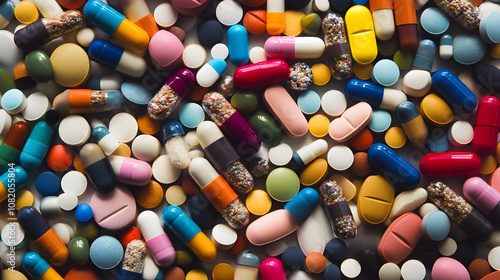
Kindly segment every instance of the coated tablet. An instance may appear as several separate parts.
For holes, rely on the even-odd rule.
[[[382,280],[399,280],[401,277],[401,271],[398,265],[394,263],[386,263],[380,267],[379,274],[379,279]]]
[[[246,206],[250,213],[254,214],[255,215],[260,216],[265,214],[268,213],[271,208],[272,204],[272,201],[270,197],[266,191],[260,190],[254,190],[248,194],[245,202]]]
[[[188,128],[196,128],[199,124],[205,120],[205,112],[201,106],[197,103],[190,102],[183,105],[179,112],[179,120],[182,124],[183,125]]]
[[[371,77],[373,82],[377,83],[383,86],[391,86],[397,82],[400,76],[400,72],[398,66],[394,61],[387,59],[382,59],[377,62],[374,66],[372,70]]]
[[[425,279],[426,275],[426,271],[425,267],[423,263],[415,259],[412,259],[407,261],[402,265],[401,270],[401,275],[404,280],[421,280]]]
[[[85,118],[79,115],[70,115],[61,120],[58,130],[60,139],[66,144],[72,146],[78,146],[82,145],[89,139],[91,132],[91,128],[89,124]]]
[[[439,242],[438,246],[438,250],[441,255],[444,256],[452,256],[457,250],[458,246],[455,240],[451,238],[448,237],[443,240]]]
[[[138,130],[138,125],[136,119],[130,114],[124,112],[116,114],[112,117],[109,123],[109,131],[115,136],[118,141],[123,143],[127,143],[131,141],[136,137]]]
[[[446,14],[440,9],[436,7],[428,7],[421,13],[420,18],[420,24],[424,30],[433,35],[439,35],[444,33],[449,28],[450,22]]]
[[[38,192],[44,196],[53,195],[55,195],[59,190],[59,188],[60,184],[59,179],[54,173],[49,171],[46,171],[41,173],[36,177],[35,182],[35,186]]]
[[[229,50],[227,46],[226,45],[222,43],[217,43],[219,44],[215,44],[211,49],[211,54],[212,58],[216,58],[225,59],[227,58],[229,54]]]
[[[138,205],[146,209],[152,209],[160,205],[163,201],[163,189],[161,185],[152,179],[147,185],[141,187],[134,190],[134,196],[136,201]]]
[[[108,235],[104,235],[99,237],[93,241],[90,247],[89,254],[91,260],[98,268],[102,269],[107,270],[111,269],[115,267],[121,262],[124,252],[123,248],[120,242],[115,238]]]
[[[48,98],[44,93],[39,92],[35,92],[31,94],[26,98],[26,106],[22,112],[22,116],[28,121],[34,121],[38,120],[51,108],[51,104]]]
[[[316,85],[321,86],[325,85],[329,82],[331,77],[331,73],[329,67],[326,65],[322,63],[316,63],[318,64],[314,64],[311,68],[313,75],[313,83]]]
[[[90,61],[88,56],[84,49],[78,45],[71,43],[66,43],[56,48],[51,54],[50,59],[52,63],[54,74],[54,80],[63,87],[77,87],[83,84],[88,79],[90,70]]]
[[[434,241],[440,241],[447,237],[447,236],[450,231],[450,222],[448,216],[442,211],[438,210],[426,214],[422,221],[422,231],[423,235],[430,239]]]
[[[208,280],[208,277],[202,270],[198,269],[193,269],[188,272],[185,277],[185,280]]]
[[[255,64],[256,63],[262,62],[267,60],[267,56],[265,52],[264,48],[256,46],[256,47],[251,48],[249,52],[249,58],[250,62]]]
[[[355,259],[349,258],[344,260],[341,264],[340,269],[343,275],[348,278],[352,279],[358,277],[361,272],[361,266],[359,262]]]
[[[9,114],[14,115],[19,113],[24,110],[27,104],[26,97],[23,92],[18,89],[11,89],[6,92],[5,92],[1,98],[0,102],[3,109],[7,111]]]
[[[274,165],[279,166],[283,166],[289,163],[293,155],[293,151],[291,147],[287,144],[286,143],[282,143],[269,149],[269,159]]]
[[[351,167],[354,161],[354,156],[352,151],[349,147],[342,145],[339,145],[332,147],[329,151],[327,155],[328,164],[335,170],[338,171],[342,171],[346,170]]]
[[[283,32],[286,36],[298,36],[302,31],[302,25],[300,24],[300,20],[305,14],[301,11],[292,10],[288,10],[286,11],[285,12],[285,24]]]
[[[148,162],[152,161],[158,157],[161,151],[161,145],[158,139],[152,135],[146,134],[141,134],[136,137],[133,141],[131,147],[131,151],[135,158]]]
[[[299,95],[298,100],[297,98],[297,103],[299,107],[303,113],[308,115],[316,113],[319,109],[321,105],[321,99],[319,95],[314,91],[310,90],[307,90]]]
[[[398,149],[404,146],[406,142],[407,138],[405,133],[403,129],[400,127],[390,127],[386,132],[384,138],[386,143],[389,147],[394,149]]]
[[[179,177],[181,173],[181,169],[176,168],[172,163],[168,155],[161,155],[153,162],[152,166],[152,170],[154,178],[159,182],[163,184],[170,184],[176,181]]]
[[[211,239],[212,242],[218,249],[223,250],[227,250],[231,249],[234,245],[236,241],[237,237],[237,234],[234,229],[225,224],[217,224],[212,230]]]
[[[327,135],[330,122],[330,120],[325,116],[321,114],[317,114],[313,116],[312,116],[309,121],[308,123],[309,127],[309,131],[314,137],[321,138]]]
[[[371,120],[368,124],[368,126],[373,132],[377,133],[386,131],[390,126],[392,121],[392,117],[391,117],[390,113],[384,110],[373,110],[373,115]]]
[[[135,199],[129,189],[121,185],[116,185],[109,193],[94,192],[89,203],[93,210],[95,222],[101,227],[108,230],[121,230],[131,225],[136,218],[137,210]]]
[[[78,196],[82,195],[86,191],[88,183],[85,175],[78,171],[70,171],[63,175],[61,179],[61,188],[65,193],[69,193]]]
[[[186,200],[187,196],[181,186],[177,185],[173,185],[169,187],[168,188],[165,193],[165,198],[167,202],[171,205],[181,206]]]
[[[491,267],[496,270],[500,270],[500,246],[499,246],[492,248],[488,254],[488,261]]]
[[[75,209],[78,204],[78,198],[76,195],[69,193],[63,193],[58,196],[58,203],[60,208],[66,211],[71,211],[71,210]]]
[[[167,28],[175,24],[178,18],[178,13],[171,3],[167,2],[163,3],[162,3],[155,8],[153,14],[155,21],[160,27]]]
[[[483,58],[486,53],[487,48],[486,44],[479,35],[467,33],[461,33],[454,37],[453,42],[453,58],[459,63],[466,65],[470,65],[474,64],[478,62]]]
[[[205,63],[207,59],[207,55],[205,50],[201,45],[195,44],[191,44],[187,46],[184,49],[182,56],[183,61],[185,66],[192,69],[197,69],[201,67]]]
[[[237,1],[233,0],[225,0],[220,2],[217,6],[216,11],[216,16],[218,21],[223,24],[227,26],[231,26],[236,24],[240,22],[243,17],[243,10],[241,6]]]
[[[298,192],[300,187],[300,182],[299,178],[295,172],[288,168],[283,167],[279,167],[270,172],[266,180],[266,188],[269,195],[274,199],[280,202],[286,202],[293,198]]]
[[[119,88],[123,96],[129,101],[135,104],[140,105],[147,105],[154,95],[152,91],[145,89],[141,82],[132,80],[128,81],[124,81],[122,84],[121,82]]]
[[[92,208],[88,204],[84,203],[82,203],[77,206],[75,210],[75,218],[80,222],[86,222],[90,220],[92,218],[93,214]]]
[[[321,107],[325,113],[329,115],[329,116],[336,117],[340,116],[346,109],[347,107],[347,101],[345,95],[341,92],[337,90],[330,90],[326,92],[325,92],[321,98]]]
[[[474,135],[474,129],[470,123],[466,121],[460,120],[462,121],[456,121],[451,127],[448,131],[448,141],[455,146],[461,146],[469,144],[472,140]]]
[[[95,35],[94,31],[90,28],[83,28],[78,31],[76,37],[77,42],[83,47],[88,47],[95,37]]]
[[[231,265],[230,265],[226,263],[219,263],[213,268],[212,273],[212,278],[215,280],[230,280],[234,279],[234,270]]]

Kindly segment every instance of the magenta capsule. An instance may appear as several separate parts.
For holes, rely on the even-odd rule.
[[[132,158],[115,155],[110,155],[108,159],[115,174],[117,180],[123,183],[132,185],[137,186],[142,186],[147,185],[150,181],[152,175],[152,171],[151,167],[147,162]]]
[[[464,177],[473,176],[479,173],[482,165],[481,160],[477,154],[470,152],[447,152],[443,153],[430,153],[425,155],[420,161],[419,168],[421,173],[425,176],[430,178],[443,177]]]
[[[500,228],[500,193],[496,189],[492,187],[488,184],[482,179],[478,177],[473,177],[466,180],[463,186],[463,191],[464,195],[471,203],[475,207],[484,214],[486,218],[496,226]]]
[[[223,133],[229,140],[239,154],[243,156],[253,155],[259,151],[261,144],[260,138],[238,111],[227,101],[223,95],[217,92],[209,92],[203,97],[202,104],[205,111],[217,125]]]
[[[259,268],[260,272],[261,279],[264,280],[287,280],[286,274],[282,263],[279,259],[273,257],[269,257],[262,261]]]
[[[265,61],[254,64],[242,66],[236,69],[233,76],[234,81],[236,86],[241,89],[251,89],[265,86],[281,82],[286,80],[289,76],[290,72],[289,65],[284,61],[280,59],[275,59],[273,60]]]

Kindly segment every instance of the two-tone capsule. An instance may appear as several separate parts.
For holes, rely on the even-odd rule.
[[[86,143],[82,148],[79,153],[87,174],[89,178],[97,190],[101,192],[107,192],[111,191],[114,187],[116,181],[116,177],[112,167],[109,161],[106,157],[101,149],[97,144],[93,143]]]
[[[21,262],[24,270],[35,280],[63,280],[63,277],[43,258],[39,254],[35,252],[27,252],[23,257]]]
[[[463,186],[463,191],[464,195],[471,203],[475,207],[484,214],[486,218],[496,226],[500,226],[500,193],[494,188],[487,183],[479,177],[473,177],[466,180]]]
[[[427,138],[428,134],[428,129],[420,113],[416,107],[411,101],[405,101],[398,104],[395,111],[398,118],[405,133],[410,141],[414,147],[421,149],[425,146],[425,142]]]
[[[407,101],[407,97],[404,93],[400,91],[395,89],[387,88],[382,87],[370,82],[357,79],[352,79],[345,85],[345,93],[346,97],[350,98],[357,101],[362,101],[366,102],[375,108],[379,108],[394,111],[398,104],[404,101]]]
[[[102,90],[80,89],[68,89],[56,96],[53,101],[52,109],[60,113],[62,117],[70,114],[93,113],[115,110],[121,108],[123,104],[123,97],[120,91],[114,90]]]
[[[276,59],[301,59],[299,58],[310,59],[319,58],[323,53],[325,49],[325,43],[320,38],[316,37],[305,37],[283,36],[272,36],[265,41],[264,48],[266,54],[269,58]]]
[[[146,61],[141,57],[128,51],[123,48],[103,39],[94,39],[88,47],[88,52],[90,59],[106,67],[135,78],[139,78],[145,74],[147,66]]]
[[[349,206],[346,201],[343,195],[341,186],[335,180],[328,180],[323,182],[319,188],[319,192],[327,212],[334,232],[336,236],[345,239],[356,236],[357,230],[353,216]]]

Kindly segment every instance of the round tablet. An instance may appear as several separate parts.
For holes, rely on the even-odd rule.
[[[330,90],[326,92],[325,92],[321,98],[321,107],[325,113],[329,115],[329,116],[336,117],[340,116],[346,109],[347,107],[347,102],[346,98],[344,94],[338,90]]]
[[[95,35],[94,31],[90,28],[83,28],[78,31],[76,37],[77,42],[83,47],[88,47],[95,37]]]
[[[394,263],[386,263],[380,267],[379,272],[379,279],[382,280],[399,280],[401,277],[401,271],[398,265]]]
[[[3,109],[7,111],[9,114],[14,115],[19,113],[24,110],[27,104],[27,100],[25,94],[24,96],[23,92],[18,89],[11,89],[6,92],[5,92],[1,98],[0,102]]]
[[[290,73],[287,79],[287,83],[289,87],[293,90],[298,91],[302,91],[306,90],[311,86],[313,78],[313,74],[311,68],[305,63],[301,62],[297,62],[290,67]]]
[[[454,239],[448,237],[443,240],[439,242],[438,246],[438,250],[441,255],[447,257],[452,255],[456,252],[457,248],[457,244]]]
[[[71,193],[63,193],[58,196],[58,203],[60,208],[66,211],[70,211],[76,208],[78,204],[78,197],[75,195]]]
[[[145,134],[141,134],[136,137],[133,141],[131,147],[132,154],[138,159],[144,161],[149,162],[153,160],[158,157],[161,151],[161,145],[158,139],[151,135]]]
[[[55,171],[64,171],[68,169],[71,165],[73,160],[73,156],[69,148],[64,145],[57,144],[50,148],[45,158],[47,163],[48,167]]]
[[[167,202],[171,205],[175,205],[178,206],[182,205],[186,201],[187,195],[181,186],[177,185],[173,185],[169,187],[168,188],[165,193],[165,198]]]
[[[112,117],[109,123],[109,131],[115,136],[118,141],[123,143],[127,143],[131,141],[136,137],[138,130],[138,125],[136,119],[129,113],[122,112],[117,114]]]
[[[344,260],[341,264],[340,269],[343,275],[348,278],[355,278],[360,274],[361,270],[361,265],[356,259],[350,258]]]
[[[331,72],[328,66],[322,63],[316,63],[318,64],[314,64],[311,68],[313,75],[313,83],[316,85],[322,86],[326,84],[330,81],[331,76]]]
[[[390,126],[392,121],[392,117],[391,117],[390,113],[384,110],[374,110],[373,112],[373,116],[370,122],[369,122],[368,126],[373,132],[378,133],[386,131]]]
[[[193,269],[188,272],[185,277],[185,280],[208,280],[208,277],[202,270],[198,269]]]
[[[257,46],[250,49],[249,54],[249,58],[250,62],[255,64],[256,63],[260,62],[267,61],[267,56],[265,52],[264,48],[260,47]]]
[[[213,280],[233,280],[234,278],[234,269],[229,264],[225,263],[219,263],[213,268],[212,272],[212,276]]]
[[[326,259],[322,253],[316,252],[310,252],[306,257],[304,262],[304,266],[305,270],[311,273],[317,274],[322,273],[325,269],[327,265],[327,263]]]
[[[35,182],[35,186],[38,192],[43,195],[45,196],[52,195],[56,194],[59,190],[60,183],[59,179],[54,173],[49,171],[46,171],[41,173],[36,177]]]
[[[425,267],[423,263],[415,259],[412,259],[407,261],[402,265],[401,270],[401,275],[404,280],[421,280],[425,279],[426,275],[426,271]]]
[[[295,172],[288,168],[283,167],[279,167],[270,172],[266,180],[266,188],[269,195],[274,199],[280,202],[287,202],[297,194],[299,190],[300,186],[300,182],[299,178]]]
[[[355,136],[349,140],[349,142],[353,148],[359,151],[364,151],[366,150],[372,145],[373,141],[373,136],[372,134],[368,128],[364,128],[362,131]]]
[[[393,61],[397,64],[400,70],[407,70],[412,66],[413,60],[413,55],[410,53],[405,52],[401,50],[397,50],[393,57]]]
[[[293,155],[293,151],[291,147],[287,144],[286,143],[282,143],[269,149],[269,159],[274,165],[279,166],[283,166],[289,163]]]
[[[163,189],[161,185],[157,182],[152,179],[148,184],[139,188],[134,189],[133,191],[135,199],[138,205],[146,209],[152,209],[160,205],[163,200]]]
[[[91,128],[89,124],[85,118],[79,115],[69,115],[61,120],[58,130],[60,139],[66,144],[72,146],[78,146],[82,145],[89,139],[91,132]]]
[[[500,270],[500,246],[497,246],[490,250],[490,251],[488,254],[488,261],[491,267],[496,270]]]
[[[179,177],[181,173],[181,169],[176,168],[172,163],[168,155],[161,155],[153,162],[152,166],[152,170],[154,178],[159,182],[163,184],[170,184],[176,181]]]
[[[167,28],[173,25],[174,25],[178,18],[178,13],[171,3],[167,2],[164,2],[157,6],[154,10],[153,15],[156,22],[160,27]]]
[[[77,206],[75,212],[75,218],[80,222],[85,222],[89,221],[92,217],[93,215],[93,211],[91,207],[91,206],[86,203],[82,203]]]
[[[496,12],[492,12],[483,17],[480,22],[479,29],[481,37],[486,43],[493,43],[495,44],[500,43],[500,33],[498,27],[500,24],[500,13]]]
[[[131,225],[134,221],[136,217],[137,211],[135,198],[127,188],[120,185],[118,185],[108,193],[94,192],[90,200],[89,204],[92,208],[94,213],[94,219],[99,226],[105,229],[112,230],[121,230]]]
[[[233,247],[234,243],[235,243],[237,238],[237,234],[234,229],[225,224],[218,224],[212,229],[211,240],[212,242],[218,249],[223,250],[228,250]]]
[[[39,16],[39,13],[37,8],[35,4],[31,2],[27,1],[22,1],[16,5],[14,10],[14,14],[16,18],[21,24],[28,25],[32,23],[37,20],[38,20]]]
[[[205,120],[205,112],[199,104],[192,102],[183,105],[179,112],[179,120],[185,127],[190,128],[196,128],[199,124]]]
[[[145,134],[152,135],[157,133],[161,128],[161,126],[163,122],[163,120],[158,120],[152,119],[146,111],[139,115],[139,116],[137,120],[139,130],[143,133]]]
[[[90,247],[89,254],[91,260],[98,268],[103,269],[111,269],[117,266],[121,262],[124,252],[123,248],[121,244],[117,239],[113,237],[108,235],[104,235],[99,237],[93,241]]]
[[[299,95],[298,100],[297,98],[297,103],[299,107],[304,114],[312,114],[316,113],[319,109],[321,105],[321,99],[319,95],[314,91],[310,90],[307,90]]]
[[[288,10],[286,11],[285,12],[285,27],[283,33],[287,36],[298,36],[302,31],[302,26],[300,23],[301,18],[305,15],[302,11],[292,10]]]
[[[4,69],[12,69],[19,61],[23,59],[24,56],[22,56],[23,51],[16,46],[14,42],[14,34],[6,30],[0,30],[0,53],[2,54],[0,57],[0,66]],[[13,80],[12,78],[12,82],[14,82]]]
[[[330,120],[325,116],[321,114],[317,114],[310,118],[308,125],[309,127],[309,131],[314,137],[321,138],[327,135],[330,122]]]
[[[28,121],[36,121],[40,119],[49,109],[50,111],[51,104],[47,96],[40,92],[35,92],[31,94],[26,98],[26,105],[22,113],[23,117]]]
[[[73,170],[66,173],[61,179],[61,187],[64,192],[72,194],[76,196],[80,196],[81,195],[86,191],[88,182],[85,176],[85,175],[78,171]]]
[[[454,37],[453,42],[453,58],[459,63],[466,65],[471,65],[476,63],[480,61],[484,56],[486,52],[487,48],[486,44],[479,35],[471,33],[461,33]]]
[[[261,34],[265,32],[266,30],[266,19],[267,15],[266,10],[251,10],[247,12],[246,12],[243,18],[243,25],[247,30],[249,33],[254,34]]]
[[[28,190],[23,189],[16,192],[16,194],[15,208],[18,210],[19,210],[23,207],[28,206],[33,206],[35,198],[34,197],[33,193]]]
[[[225,33],[223,28],[220,22],[216,20],[211,19],[206,21],[199,23],[197,27],[197,33],[199,42],[203,45],[208,47],[212,47],[217,44],[222,42]]]
[[[469,272],[472,279],[481,279],[485,276],[491,272],[491,268],[487,260],[486,260],[482,258],[476,258],[469,264],[468,269]]]
[[[84,49],[78,45],[71,43],[66,43],[56,48],[52,53],[50,57],[54,72],[54,80],[63,87],[77,87],[83,84],[88,78],[90,70],[90,61],[88,56]]]
[[[497,167],[497,162],[494,156],[492,155],[488,155],[490,156],[483,157],[481,158],[482,164],[482,166],[480,170],[480,173],[485,175],[493,173]]]
[[[450,230],[450,222],[448,216],[443,211],[437,210],[439,211],[434,211],[429,213],[425,215],[422,221],[422,231],[423,235],[430,239],[434,241],[440,241],[447,237]]]
[[[191,44],[187,46],[186,46],[183,52],[182,57],[185,66],[192,69],[197,69],[201,67],[205,63],[207,59],[207,55],[205,50],[201,45],[195,44]]]
[[[397,82],[400,76],[400,72],[398,66],[394,61],[387,59],[382,59],[377,62],[374,66],[372,70],[371,77],[373,82],[377,83],[383,86],[391,86]]]
[[[211,49],[211,54],[212,58],[218,58],[225,59],[227,58],[229,54],[229,50],[227,46],[226,45],[222,43],[217,43],[219,44],[215,44]]]
[[[220,2],[217,6],[216,11],[216,16],[218,21],[223,24],[227,26],[231,26],[236,24],[240,22],[243,17],[243,10],[241,6],[237,1],[233,0],[225,0]]]
[[[433,136],[426,139],[426,145],[432,153],[446,152],[449,148],[450,144],[449,142],[446,134],[442,132],[443,131],[439,128],[434,130],[428,134]]]
[[[363,80],[367,80],[370,79],[372,70],[373,68],[373,64],[367,64],[361,65],[363,64],[354,63],[353,70],[354,75],[359,79]]]
[[[386,144],[390,147],[394,149],[398,149],[404,146],[406,142],[407,138],[405,133],[403,129],[399,127],[390,127],[386,132],[384,137]]]
[[[254,190],[247,195],[245,204],[250,213],[254,214],[255,215],[260,216],[265,214],[268,213],[271,208],[272,204],[272,201],[269,195],[265,191],[261,190]]]
[[[451,127],[448,131],[448,138],[451,144],[455,146],[461,146],[469,144],[472,140],[474,135],[474,129],[470,123],[466,121],[460,120],[462,121],[456,121]]]
[[[154,94],[151,90],[146,90],[142,84],[142,81],[128,80],[130,81],[125,81],[120,85],[120,89],[123,97],[134,104],[141,105],[147,105],[152,98],[153,98]]]
[[[8,244],[8,246],[18,246],[24,241],[25,233],[23,229],[18,222],[10,222],[4,226],[1,231],[1,239],[4,244]],[[9,279],[8,276],[7,279]]]
[[[118,155],[124,157],[130,157],[131,155],[131,151],[130,146],[124,143],[119,143],[119,145],[117,149],[111,154],[114,155]]]
[[[342,145],[339,145],[332,147],[329,151],[327,155],[328,164],[335,170],[339,171],[343,171],[349,168],[350,168],[353,163],[354,159],[354,156],[352,151],[349,147]]]
[[[446,14],[440,9],[436,7],[428,7],[421,13],[420,18],[420,24],[424,30],[430,34],[435,35],[439,35],[444,33],[449,28],[450,22]]]

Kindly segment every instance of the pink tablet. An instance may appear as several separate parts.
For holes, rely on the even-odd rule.
[[[184,47],[180,40],[172,33],[168,31],[164,30],[159,30],[151,39],[149,45],[149,51],[151,59],[156,68],[162,71],[174,70],[180,68],[182,65],[182,55]]]
[[[276,84],[268,87],[264,93],[263,98],[265,104],[275,118],[281,124],[288,136],[295,138],[305,135],[308,131],[308,122],[297,104],[287,91],[280,85]]]
[[[470,280],[470,276],[468,270],[458,261],[452,258],[446,257],[441,257],[436,260],[432,268],[431,278],[437,280],[443,279],[466,280]]]
[[[418,215],[410,212],[402,215],[391,223],[389,227],[386,230],[380,241],[378,249],[379,255],[388,262],[398,263],[402,261],[410,254],[417,244],[422,234],[421,226],[422,220]]]
[[[372,107],[368,103],[364,102],[360,102],[344,111],[341,117],[335,119],[330,123],[329,130],[329,134],[332,139],[338,142],[343,142],[347,141],[353,137],[358,133],[371,121],[373,113]]]
[[[121,185],[117,185],[112,191],[107,193],[95,192],[92,197],[89,203],[93,211],[94,219],[98,225],[105,229],[112,230],[121,230],[131,225],[136,217],[136,203],[133,194],[125,187]]]
[[[192,16],[200,14],[209,4],[211,0],[171,0],[170,2],[179,13],[186,16]]]

